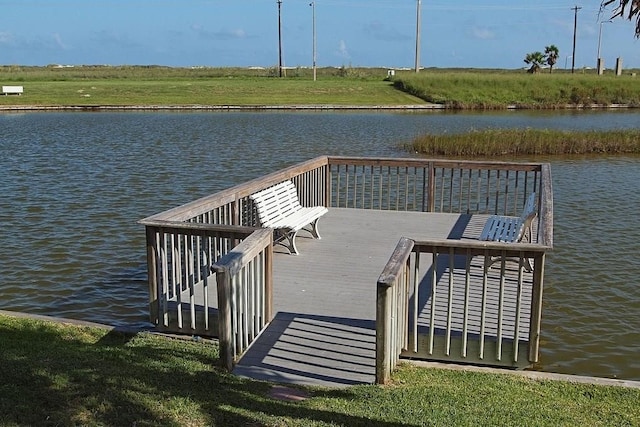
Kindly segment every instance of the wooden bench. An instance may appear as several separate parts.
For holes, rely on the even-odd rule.
[[[328,209],[323,206],[307,207],[301,207],[295,185],[290,181],[286,181],[251,195],[250,197],[256,208],[262,227],[273,228],[276,234],[275,242],[286,246],[291,254],[299,254],[295,242],[295,238],[299,230],[303,229],[310,232],[313,237],[317,239],[321,238],[318,232],[317,223],[320,217],[327,213]]]
[[[522,214],[518,217],[494,215],[490,216],[486,222],[478,240],[514,243],[522,242],[525,238],[531,243],[533,219],[537,216],[536,205],[536,193],[532,193],[528,198],[523,209]],[[530,263],[527,259],[525,267],[528,272],[532,270]],[[501,259],[499,258],[489,261],[489,266]]]
[[[23,92],[23,86],[2,86],[2,94],[5,95],[21,95]]]

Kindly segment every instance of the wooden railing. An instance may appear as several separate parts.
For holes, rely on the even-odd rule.
[[[329,157],[329,207],[407,211],[518,215],[530,193],[540,191],[541,185],[542,165],[533,163],[484,162],[418,159],[382,159]]]
[[[289,179],[296,184],[300,201],[305,206],[326,205],[327,189],[327,157],[319,157],[152,216],[139,221],[146,226],[150,321],[162,331],[218,337],[221,345],[221,356],[224,366],[231,369],[235,361],[268,324],[272,317],[272,237],[269,231],[259,229],[257,215],[249,197],[253,193]]]
[[[272,231],[268,229],[260,229],[252,234],[235,248],[217,261],[212,267],[212,271],[216,271],[218,292],[220,328],[219,338],[220,346],[220,356],[227,369],[231,370],[235,361],[249,346],[272,319],[273,301],[272,269],[273,247]]]
[[[545,253],[553,247],[553,202],[550,169],[548,164],[519,164],[443,161],[386,162],[365,167],[360,160],[341,159],[338,166],[332,166],[332,205],[339,206],[468,214],[496,214],[518,216],[529,193],[536,192],[539,196],[535,232],[527,243],[504,243],[454,239],[419,241],[402,238],[377,282],[376,355],[376,377],[378,383],[386,383],[401,355],[407,357],[513,366],[534,363],[538,361]],[[426,262],[429,272],[421,273],[420,266]],[[526,267],[533,261],[532,272],[527,274]],[[429,289],[428,295],[420,295],[420,289]],[[522,307],[530,307],[530,312],[524,312]]]
[[[216,291],[214,278],[210,269],[213,264],[239,242],[245,239],[255,232],[255,228],[173,222],[157,220],[145,221],[147,238],[148,278],[150,298],[150,319],[160,330],[206,335],[217,335],[217,310],[214,298]]]
[[[535,244],[509,244],[441,239],[418,242],[402,237],[377,283],[376,350],[376,377],[378,383],[387,383],[391,373],[401,356],[415,358],[518,367],[538,362],[544,261],[545,251],[550,248]],[[533,280],[529,284],[525,279],[525,265],[533,259]],[[426,274],[420,272],[423,264],[429,265]],[[421,295],[421,289],[427,289],[427,295]],[[531,307],[531,313],[524,310],[524,306]]]
[[[377,286],[376,327],[376,377],[379,383],[387,383],[393,369],[398,362],[403,349],[408,348],[409,326],[408,321],[409,301],[408,297],[411,284],[411,267],[410,258],[415,244],[411,239],[401,238],[388,263],[379,277]]]

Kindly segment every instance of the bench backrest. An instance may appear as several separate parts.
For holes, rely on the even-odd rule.
[[[5,93],[23,93],[23,86],[2,86],[2,92]]]
[[[286,181],[251,195],[250,197],[256,207],[261,223],[262,227],[268,227],[276,221],[293,213],[302,208],[299,202],[296,186],[290,181]]]
[[[523,209],[522,213],[520,217],[520,227],[516,241],[519,242],[522,240],[527,230],[530,229],[533,219],[537,216],[536,203],[537,199],[534,191],[528,198]]]

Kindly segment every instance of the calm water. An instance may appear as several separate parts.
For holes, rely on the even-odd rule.
[[[52,113],[0,114],[0,309],[67,317],[117,325],[146,326],[147,292],[144,229],[136,220],[296,162],[324,154],[371,156],[408,156],[398,146],[421,132],[453,132],[490,127],[536,127],[570,129],[637,128],[639,113],[536,113],[514,112],[494,114],[408,113],[128,113]],[[637,211],[640,206],[640,157],[550,159],[554,181],[555,209],[555,250],[548,258],[543,318],[542,369],[553,371],[640,380],[640,257],[637,253],[640,231]]]

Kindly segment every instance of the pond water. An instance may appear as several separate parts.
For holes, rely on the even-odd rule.
[[[636,128],[640,122],[638,112],[609,112],[392,113],[380,112],[200,112],[54,113],[0,114],[0,272],[0,309],[73,318],[122,326],[147,326],[147,291],[144,228],[136,223],[139,219],[317,155],[410,156],[399,146],[423,132],[455,132],[492,127],[531,127],[573,129]],[[640,258],[636,252],[640,238],[637,213],[640,202],[640,156],[542,158],[552,164],[555,202],[555,249],[548,257],[545,286],[540,370],[640,380]]]

